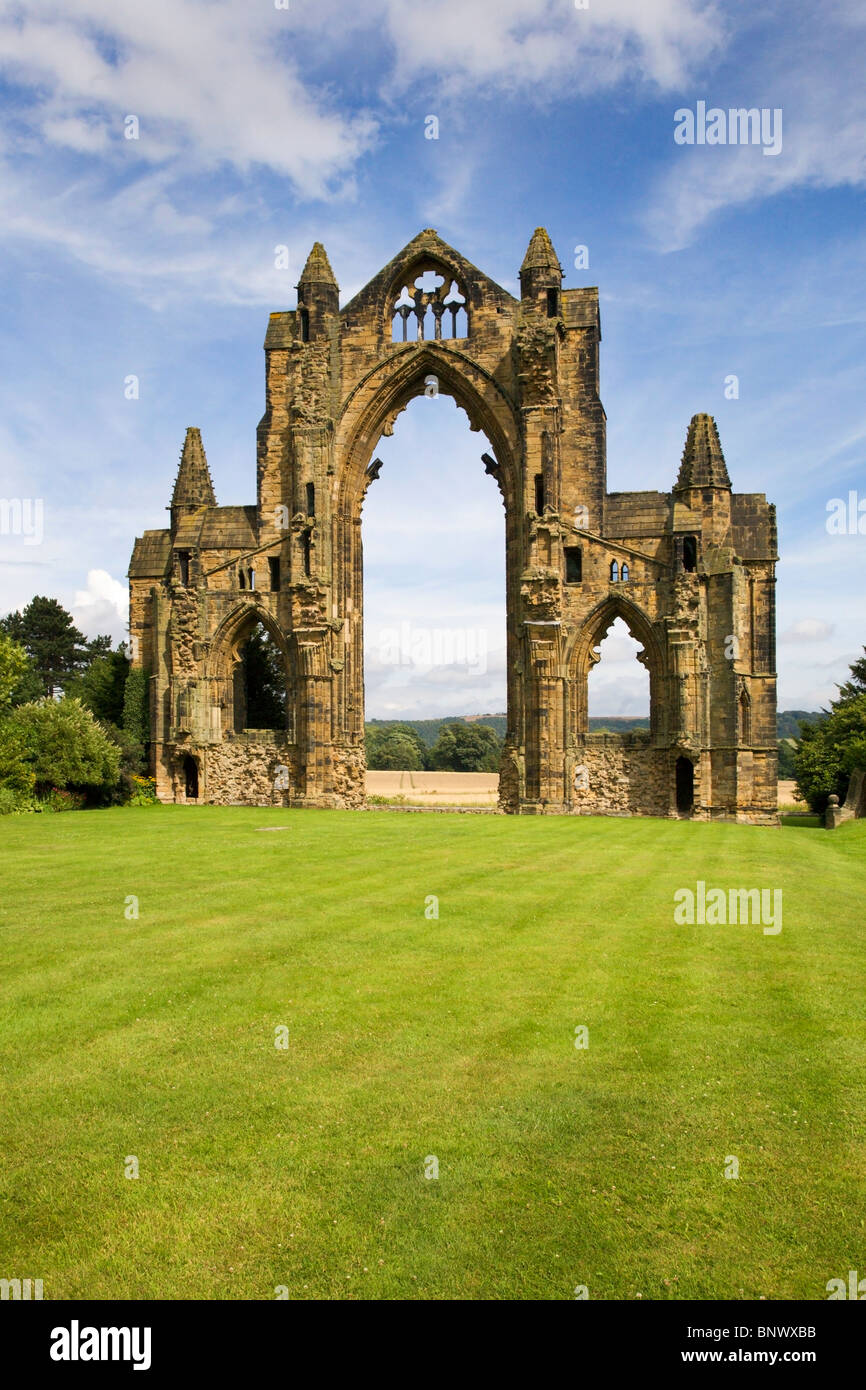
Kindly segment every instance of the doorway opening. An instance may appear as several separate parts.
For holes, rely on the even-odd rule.
[[[676,780],[676,801],[677,811],[684,816],[692,812],[694,805],[694,765],[689,758],[682,756],[677,759],[675,772]]]
[[[184,757],[182,768],[185,786],[185,799],[189,801],[198,799],[199,793],[199,774],[197,760],[189,754]]]
[[[423,749],[402,744],[414,770],[434,765],[428,758],[439,738],[443,721],[478,723],[486,716],[500,746],[505,732],[507,691],[504,503],[497,484],[492,446],[481,432],[470,428],[467,416],[452,397],[440,391],[415,397],[397,418],[391,435],[381,437],[373,452],[376,466],[363,506],[365,736],[369,768],[392,767],[396,744],[393,738],[379,760],[377,748],[389,725],[411,725]],[[486,734],[479,739],[479,759],[491,757]]]

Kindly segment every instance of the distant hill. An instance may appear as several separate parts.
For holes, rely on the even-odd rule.
[[[777,712],[777,735],[778,739],[789,738],[799,739],[800,735],[799,720],[811,724],[817,723],[823,716],[823,712],[792,710]]]
[[[507,724],[506,714],[465,716],[455,715],[439,719],[419,720],[388,720],[376,719],[367,721],[367,727],[386,727],[396,724],[404,725],[415,730],[427,748],[432,748],[439,736],[440,731],[446,724],[463,721],[482,724],[493,728],[499,738],[504,738]]]
[[[500,738],[504,738],[507,725],[506,714],[454,715],[445,718],[422,720],[390,720],[376,719],[368,721],[368,725],[384,727],[397,723],[406,725],[416,730],[427,748],[431,748],[436,742],[442,727],[446,724],[463,720],[490,726]],[[800,738],[799,720],[815,724],[824,716],[820,711],[789,710],[777,712],[777,738]],[[649,717],[628,717],[598,716],[589,718],[589,726],[591,733],[604,731],[624,733],[634,729],[649,729]]]

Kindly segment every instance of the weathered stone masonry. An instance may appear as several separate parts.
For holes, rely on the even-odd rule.
[[[762,494],[733,494],[713,419],[697,414],[691,422],[677,480],[671,492],[607,492],[604,414],[598,391],[600,329],[596,288],[562,289],[562,271],[547,233],[539,228],[530,240],[516,300],[428,229],[419,235],[341,310],[329,259],[317,242],[298,285],[298,309],[271,314],[266,339],[266,409],[258,428],[256,506],[218,507],[198,429],[187,432],[166,530],[147,531],[135,544],[129,573],[134,660],[150,673],[153,771],[163,800],[353,807],[364,800],[363,604],[361,514],[366,489],[379,475],[373,449],[411,399],[431,388],[453,396],[491,443],[484,464],[499,488],[506,513],[508,730],[501,774],[501,803],[509,812],[681,815],[776,823],[775,511]],[[626,737],[588,734],[587,679],[600,642],[618,615],[640,643],[651,686],[651,730]],[[238,707],[236,673],[241,647],[259,621],[281,649],[290,693],[285,730],[247,730]]]

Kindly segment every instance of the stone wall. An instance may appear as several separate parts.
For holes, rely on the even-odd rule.
[[[591,734],[575,749],[574,760],[572,809],[575,814],[628,816],[637,815],[667,816],[675,813],[673,771],[668,750],[651,747],[649,733],[637,732],[622,735],[603,733]],[[701,807],[695,805],[693,818],[701,818]],[[585,779],[580,774],[580,768],[587,770]],[[584,780],[588,783],[582,790],[581,785]]]

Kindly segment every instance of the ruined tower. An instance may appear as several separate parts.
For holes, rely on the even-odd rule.
[[[217,505],[199,430],[188,430],[165,530],[145,532],[135,545],[129,573],[134,660],[150,674],[153,769],[161,799],[345,807],[361,805],[364,797],[363,580],[361,514],[366,489],[378,478],[374,447],[411,399],[432,389],[453,396],[493,447],[484,460],[505,505],[508,672],[508,727],[500,781],[500,802],[507,812],[684,816],[776,823],[775,511],[762,494],[733,494],[714,420],[695,414],[672,492],[608,493],[604,413],[599,394],[599,320],[597,289],[564,289],[562,269],[546,230],[533,233],[521,270],[517,300],[429,230],[421,232],[343,308],[325,248],[315,244],[298,283],[298,309],[271,314],[266,337],[266,403],[257,438],[257,502],[247,507]],[[650,678],[651,728],[626,735],[588,733],[587,679],[602,638],[618,616],[639,642]],[[243,646],[254,629],[268,635],[285,680],[285,701],[278,727],[254,728],[239,673]]]

